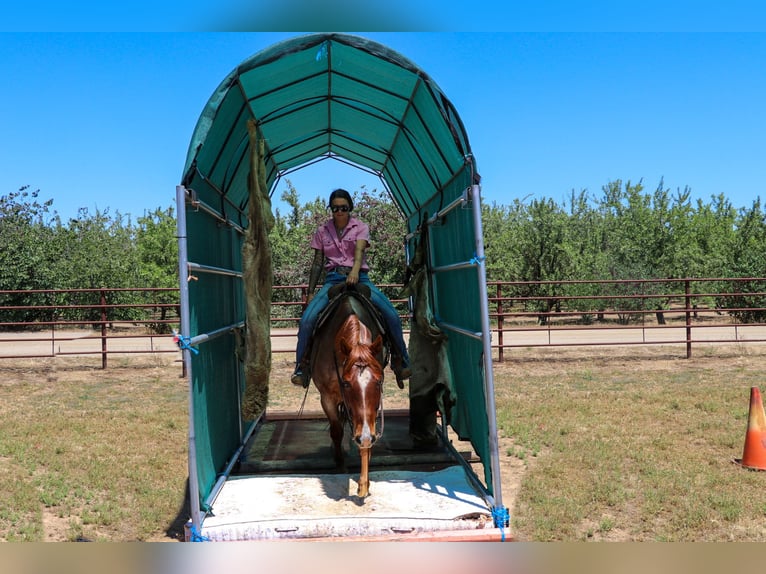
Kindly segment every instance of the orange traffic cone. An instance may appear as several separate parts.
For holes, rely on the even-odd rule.
[[[735,459],[735,462],[746,468],[756,470],[766,470],[766,416],[759,389],[751,386],[750,407],[748,421],[748,425],[742,459]]]

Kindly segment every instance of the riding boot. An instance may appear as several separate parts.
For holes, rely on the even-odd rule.
[[[392,355],[391,363],[391,367],[396,377],[397,384],[400,389],[404,389],[404,380],[409,379],[412,373],[411,369],[407,366],[403,366],[403,361],[401,355]]]
[[[302,363],[298,363],[292,375],[290,380],[293,385],[300,386],[304,388],[308,388],[310,381],[310,374],[307,367],[306,369]]]

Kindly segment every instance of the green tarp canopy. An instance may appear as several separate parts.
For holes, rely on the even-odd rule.
[[[322,158],[337,158],[382,176],[394,200],[407,218],[420,211],[435,195],[443,192],[468,167],[471,174],[476,172],[467,136],[454,107],[427,74],[403,56],[381,45],[361,37],[338,34],[312,34],[277,43],[241,63],[221,83],[203,110],[190,143],[183,183],[216,204],[222,197],[230,214],[236,213],[245,227],[246,181],[248,172],[246,120],[256,118],[266,142],[267,186],[271,186],[281,175]]]
[[[478,191],[479,178],[464,128],[455,109],[433,80],[414,63],[388,48],[364,38],[342,34],[310,34],[278,43],[241,62],[221,83],[204,107],[192,137],[180,187],[192,195],[185,198],[186,229],[180,232],[188,261],[204,271],[182,288],[182,313],[188,313],[188,339],[201,342],[195,354],[186,353],[191,362],[194,466],[199,478],[199,497],[204,503],[243,437],[244,422],[236,415],[243,382],[236,337],[209,338],[209,334],[231,333],[228,327],[245,321],[242,282],[242,230],[248,227],[248,185],[250,146],[246,122],[255,120],[266,144],[264,155],[267,188],[272,191],[283,175],[322,160],[338,160],[378,175],[407,221],[409,254],[413,255],[422,229],[427,223],[433,318],[450,336],[447,353],[456,403],[449,414],[450,425],[461,438],[469,440],[484,463],[486,484],[492,492],[493,472],[489,463],[495,413],[487,410],[486,381],[491,375],[485,277],[480,217],[466,193]],[[188,309],[183,310],[183,289],[188,289]]]

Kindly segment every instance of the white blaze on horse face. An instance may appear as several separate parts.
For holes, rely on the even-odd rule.
[[[360,440],[363,444],[372,439],[373,432],[370,426],[367,415],[367,391],[368,387],[373,388],[376,383],[377,382],[373,380],[372,369],[366,368],[362,369],[357,379],[358,384],[362,401],[361,412],[365,413],[364,420],[360,436]]]
[[[359,375],[358,380],[362,402],[361,408],[361,412],[367,414],[367,390],[370,385],[371,379],[371,370],[367,367]],[[365,415],[361,436],[362,440],[371,436],[370,430],[367,418]]]

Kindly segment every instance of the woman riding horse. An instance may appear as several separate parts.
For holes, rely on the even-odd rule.
[[[368,278],[369,267],[364,253],[369,245],[369,226],[351,215],[353,203],[350,193],[343,189],[336,189],[330,194],[328,208],[332,213],[332,218],[316,230],[309,245],[314,249],[314,256],[309,276],[307,305],[299,324],[295,371],[291,377],[291,383],[307,388],[311,375],[306,351],[319,314],[329,303],[328,292],[333,285],[344,282],[348,285],[364,284],[370,287],[372,302],[382,314],[388,336],[393,345],[391,351],[391,366],[399,385],[410,376],[409,357],[403,335],[400,317],[390,301]],[[323,287],[313,295],[323,267],[328,270]]]

